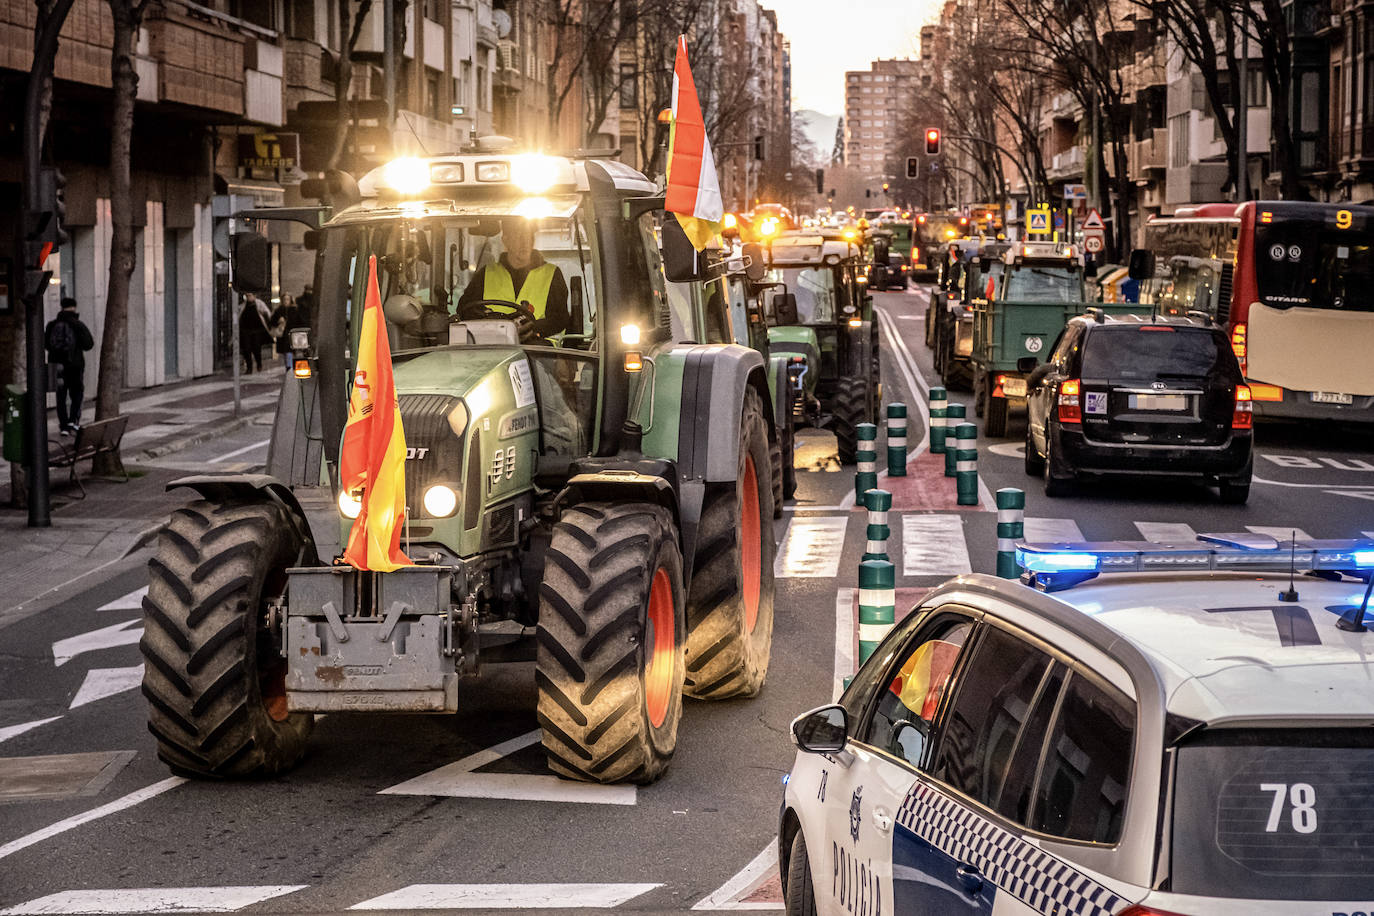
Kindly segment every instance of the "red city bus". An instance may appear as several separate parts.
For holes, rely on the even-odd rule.
[[[1253,393],[1257,414],[1299,418],[1327,418],[1374,422],[1374,230],[1374,207],[1287,201],[1254,201],[1241,204],[1206,204],[1181,208],[1172,216],[1152,218],[1145,228],[1145,244],[1156,256],[1155,278],[1142,285],[1139,301],[1165,314],[1203,314],[1225,327]]]

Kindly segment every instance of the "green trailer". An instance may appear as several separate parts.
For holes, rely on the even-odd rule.
[[[984,419],[984,434],[995,437],[1004,436],[1012,402],[1024,405],[1029,372],[1018,370],[1018,361],[1031,356],[1042,362],[1068,319],[1083,313],[1087,305],[1083,268],[1072,246],[1051,243],[1025,242],[1011,246],[1003,257],[1003,274],[993,280],[993,295],[972,300],[972,338],[970,354],[976,415]],[[1134,303],[1099,304],[1108,314],[1125,314],[1139,309]]]

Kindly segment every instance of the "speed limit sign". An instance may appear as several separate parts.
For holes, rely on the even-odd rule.
[[[1104,244],[1102,238],[1095,236],[1088,236],[1085,241],[1085,248],[1090,253],[1099,253],[1103,250]]]

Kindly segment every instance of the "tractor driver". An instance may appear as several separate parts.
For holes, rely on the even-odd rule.
[[[459,298],[457,308],[459,315],[468,303],[482,299],[521,303],[536,316],[533,322],[523,315],[516,315],[521,343],[529,343],[537,339],[548,339],[569,330],[568,285],[560,269],[543,258],[533,247],[536,222],[523,218],[510,218],[502,221],[502,239],[504,250],[499,259],[478,269]],[[487,307],[496,313],[514,313],[514,309],[496,304]]]

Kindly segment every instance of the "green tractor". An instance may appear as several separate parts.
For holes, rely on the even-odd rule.
[[[768,331],[770,354],[800,358],[800,363],[790,363],[798,394],[795,418],[799,424],[833,429],[840,462],[848,465],[856,461],[858,424],[878,422],[881,394],[879,332],[867,286],[868,269],[860,241],[838,232],[802,230],[779,233],[768,245],[765,301],[773,324]]]
[[[175,773],[215,779],[285,772],[303,756],[316,712],[454,713],[463,703],[460,685],[490,664],[533,661],[543,748],[551,771],[576,781],[650,783],[664,772],[675,751],[684,695],[706,699],[755,695],[768,672],[773,623],[774,497],[770,451],[779,443],[768,365],[759,351],[735,343],[708,295],[670,296],[669,283],[703,288],[715,269],[693,251],[652,182],[610,159],[514,155],[505,143],[481,141],[463,154],[395,161],[359,179],[330,172],[318,208],[246,212],[250,219],[294,219],[311,225],[306,244],[317,252],[313,327],[291,333],[297,371],[285,381],[265,475],[202,475],[174,482],[201,497],[172,515],[151,562],[143,644],[148,722],[161,758]],[[416,564],[388,572],[358,570],[334,560],[357,512],[358,494],[338,491],[338,465],[368,274],[375,257],[407,449],[403,548]],[[269,274],[264,238],[243,232],[234,241],[237,288],[264,288]],[[535,266],[519,240],[532,233]]]

